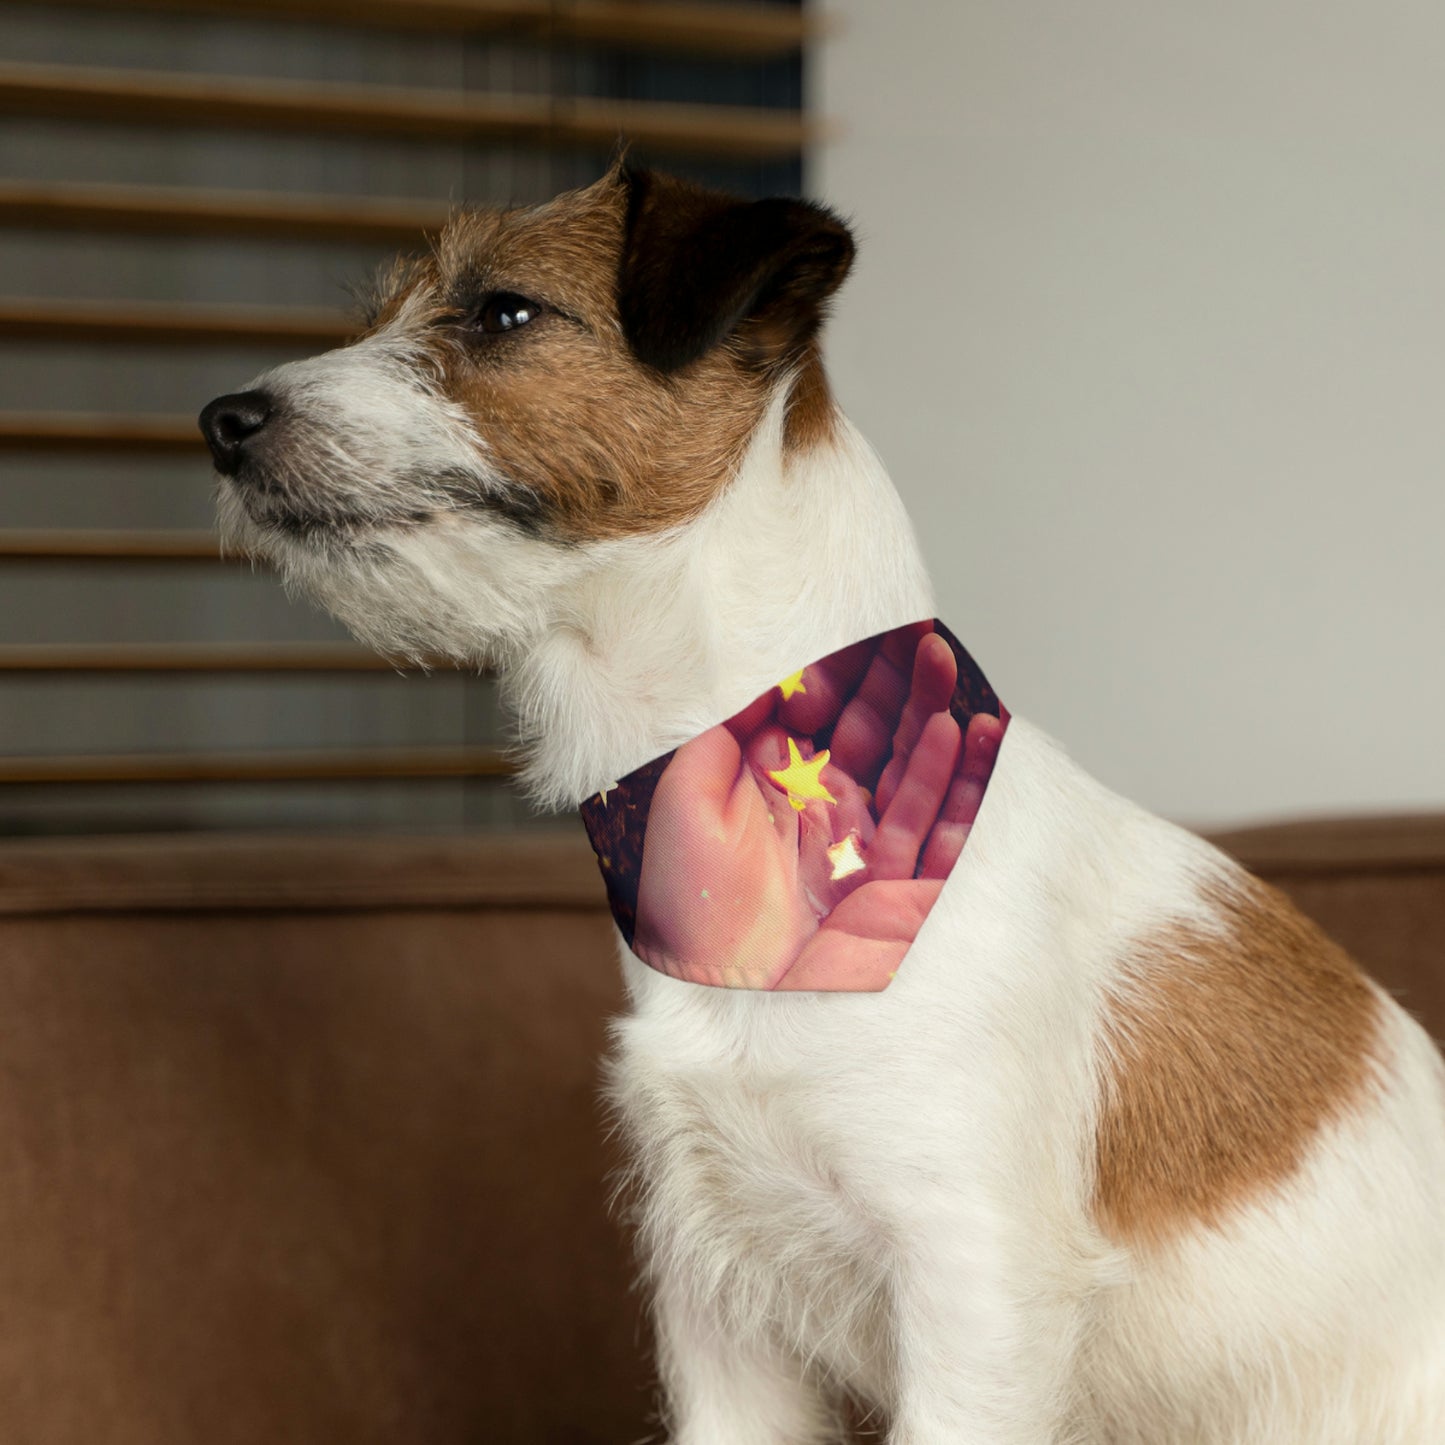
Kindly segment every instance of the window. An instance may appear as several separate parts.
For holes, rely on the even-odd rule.
[[[449,672],[398,675],[266,575],[218,558],[211,526],[210,470],[194,421],[200,406],[271,365],[339,343],[354,323],[348,291],[393,252],[418,247],[455,200],[528,203],[597,177],[621,131],[640,158],[749,195],[799,191],[805,127],[801,109],[802,11],[795,5],[509,0],[274,0],[262,8],[232,0],[59,3],[7,6],[0,77],[0,708],[0,833],[321,826],[459,828],[535,824],[524,800],[505,783],[504,727],[490,681]],[[686,105],[686,143],[672,106]]]

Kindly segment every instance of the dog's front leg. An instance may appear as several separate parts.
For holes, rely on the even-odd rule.
[[[798,1364],[760,1338],[746,1337],[720,1323],[715,1311],[693,1298],[681,1281],[662,1280],[656,1292],[654,1307],[659,1365],[671,1445],[832,1445],[840,1437],[838,1419]]]
[[[1031,1258],[1022,1239],[1009,1251],[997,1238],[986,1255],[959,1243],[978,1236],[957,1220],[933,1249],[912,1250],[896,1271],[895,1318],[897,1369],[889,1445],[1083,1445],[1088,1437],[1077,1420],[1069,1421],[1069,1383],[1075,1366],[1078,1308],[1037,1266],[1045,1252],[1035,1239]]]

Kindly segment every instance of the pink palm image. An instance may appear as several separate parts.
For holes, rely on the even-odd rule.
[[[699,983],[763,989],[877,991],[887,986],[942,888],[975,821],[1007,721],[978,712],[963,733],[950,710],[959,670],[950,644],[924,622],[848,648],[802,671],[734,717],[678,749],[658,780],[646,823],[633,948],[660,971]]]

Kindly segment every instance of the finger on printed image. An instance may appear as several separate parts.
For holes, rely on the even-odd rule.
[[[755,989],[877,991],[888,986],[957,859],[978,812],[1008,719],[979,671],[942,625],[926,621],[868,639],[794,672],[734,717],[677,749],[658,771],[641,770],[583,808],[619,921],[637,956],[662,972],[697,983]],[[617,865],[628,821],[643,832],[634,895]],[[625,826],[609,828],[604,809]]]

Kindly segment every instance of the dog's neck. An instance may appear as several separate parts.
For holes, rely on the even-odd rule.
[[[526,761],[524,779],[540,802],[550,806],[574,805],[601,787],[721,721],[795,669],[865,636],[934,614],[931,589],[908,518],[879,458],[841,415],[829,440],[796,454],[783,444],[783,398],[776,399],[728,489],[697,519],[670,535],[597,545],[592,566],[556,596],[545,631],[504,673],[504,688],[517,720]]]

